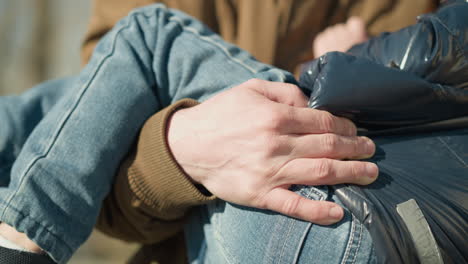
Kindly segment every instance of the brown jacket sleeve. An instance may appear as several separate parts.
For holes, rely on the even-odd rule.
[[[183,224],[183,216],[190,207],[208,202],[215,197],[203,194],[199,189],[194,186],[175,161],[167,145],[166,134],[166,122],[173,112],[180,108],[190,107],[196,105],[196,101],[189,99],[185,99],[175,103],[159,112],[150,118],[143,127],[138,138],[138,142],[127,158],[121,165],[112,190],[105,200],[97,224],[100,230],[114,237],[129,241],[137,241],[145,244],[159,242],[172,236],[180,230]]]

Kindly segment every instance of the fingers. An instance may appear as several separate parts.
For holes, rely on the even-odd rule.
[[[372,140],[366,137],[350,136],[342,136],[330,133],[325,134],[311,135],[304,135],[288,138],[291,149],[291,158],[320,158],[343,159],[363,159],[372,157],[375,152],[375,145]]]
[[[285,121],[281,128],[281,132],[289,134],[312,134],[333,133],[345,136],[355,136],[357,133],[357,128],[350,120],[332,115],[328,112],[309,108],[300,108],[296,107],[280,106],[281,110],[277,112],[284,117]]]
[[[275,102],[291,106],[300,107],[307,107],[307,103],[308,99],[296,85],[285,83],[276,82],[272,82],[256,79],[251,79],[245,83],[245,85],[271,100]]]
[[[329,225],[337,222],[342,219],[344,214],[343,209],[334,203],[325,201],[315,201],[307,199],[291,191],[281,188],[277,188],[272,190],[264,197],[265,201],[265,209],[267,209],[278,212],[282,214],[301,219],[307,221],[322,225]]]
[[[286,184],[321,185],[332,185],[345,183],[349,183],[361,185],[368,185],[376,180],[379,172],[377,165],[371,162],[351,161],[344,161],[329,159],[294,159],[287,163],[277,172],[276,177],[278,179],[277,186],[281,186]]]
[[[337,117],[325,111],[307,108],[307,98],[296,85],[252,79],[245,83],[244,87],[248,87],[266,97],[270,100],[278,103],[272,110],[272,115],[277,115],[276,117],[272,117],[271,120],[275,120],[279,123],[271,127],[278,127],[283,133],[304,134],[311,133],[315,134],[324,133],[334,133],[347,136],[354,136],[357,132],[356,126],[350,121],[344,118]]]
[[[361,39],[364,40],[367,38],[366,27],[364,22],[361,18],[353,16],[348,19],[346,23],[346,28],[355,35],[353,36],[357,39]]]

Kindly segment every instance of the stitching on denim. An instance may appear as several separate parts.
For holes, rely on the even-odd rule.
[[[283,257],[286,244],[289,239],[291,232],[294,226],[295,226],[296,220],[293,220],[289,225],[288,231],[285,237],[286,239],[283,240],[283,245],[281,249],[279,258],[277,263],[282,263],[281,261]]]
[[[294,258],[292,261],[292,263],[297,264],[299,260],[300,254],[303,249],[303,245],[305,241],[305,240],[310,232],[311,229],[313,224],[312,223],[308,223],[306,227],[303,232],[303,235],[301,236],[300,245],[297,249],[295,253]]]
[[[309,199],[311,198],[311,194],[312,192],[317,194],[316,190],[312,188],[309,188],[307,192],[303,189],[302,188],[299,192],[303,197]],[[286,241],[288,241],[289,240],[285,239],[280,254],[278,261],[278,263],[283,263],[281,262],[284,255],[284,251],[286,246]],[[291,224],[287,234],[286,236],[287,238],[289,237],[294,225],[296,224],[296,220],[294,220]],[[298,250],[295,255],[293,261],[293,263],[297,262],[300,250],[298,248]],[[324,199],[322,194],[318,193],[319,199],[320,201]],[[310,225],[308,225],[306,229],[310,229]],[[301,241],[303,241],[303,239],[305,236],[304,234]]]
[[[466,164],[466,163],[452,148],[440,137],[438,137],[439,141],[456,157],[459,162],[463,164],[463,166],[468,168],[468,164]]]
[[[308,223],[304,231],[300,241],[301,246],[297,248],[296,252],[295,253],[294,258],[291,263],[297,263],[299,260],[300,253],[302,250],[303,245],[306,238],[311,229],[313,224],[312,223]],[[318,195],[319,197],[318,201],[323,201],[325,196],[324,194],[323,194],[313,187],[309,187],[307,193],[303,188],[300,192],[305,198],[310,199],[312,194],[313,193]]]
[[[300,190],[300,193],[304,195],[307,198],[311,198],[311,193],[313,193],[319,197],[318,201],[322,201],[324,200],[326,195],[324,191],[320,191],[316,189],[316,188],[312,186],[308,186],[304,185],[306,187],[308,187],[307,190]]]
[[[187,31],[195,35],[200,39],[215,46],[219,49],[231,60],[235,62],[249,71],[254,74],[257,74],[261,72],[253,68],[231,54],[228,49],[224,47],[213,39],[212,37],[206,36],[201,35],[199,31],[195,28],[184,24],[183,20],[175,15],[174,15],[169,18],[169,20],[177,23],[182,29]],[[268,71],[275,72],[282,81],[286,80],[285,74],[278,69],[273,67],[274,68],[268,68]],[[163,7],[156,7],[157,9],[161,9]],[[146,13],[142,13],[143,15],[148,16]],[[145,11],[148,12],[150,11]]]
[[[355,223],[355,218],[353,214],[351,214],[351,219],[352,217],[351,224],[351,230],[348,242],[346,246],[346,248],[345,253],[341,262],[342,264],[346,263],[349,257],[352,245],[354,241]]]
[[[354,253],[354,257],[353,258],[352,263],[356,263],[358,252],[359,254],[359,251],[361,244],[363,233],[363,224],[359,222],[360,230],[359,228],[359,233],[358,242]]]
[[[212,39],[211,37],[203,36],[200,33],[196,28],[185,25],[184,24],[182,20],[179,17],[173,16],[168,19],[171,21],[173,21],[179,24],[179,25],[182,29],[192,33],[197,36],[198,36],[198,38],[215,46],[222,51],[228,57],[232,60],[236,62],[240,65],[247,69],[252,73],[255,74],[259,72],[257,71],[240,60],[232,56],[232,54],[224,47]]]
[[[231,253],[229,249],[224,246],[225,242],[223,238],[223,235],[218,231],[218,227],[220,226],[219,222],[222,220],[219,220],[219,213],[215,213],[213,224],[216,228],[213,228],[213,232],[215,239],[219,242],[219,246],[218,247],[227,263],[231,264],[232,263],[240,263],[237,259],[235,254]],[[222,202],[226,203],[223,201],[222,201]]]
[[[19,181],[18,187],[6,200],[6,204],[5,209],[3,209],[0,217],[3,218],[6,210],[6,208],[10,208],[12,199],[16,196],[19,190],[20,190],[24,183],[30,176],[35,164],[41,160],[47,157],[51,150],[55,145],[57,141],[59,136],[65,125],[75,111],[84,95],[88,89],[90,85],[94,80],[100,68],[102,68],[105,62],[113,55],[115,50],[116,40],[123,30],[128,28],[132,20],[128,19],[127,24],[121,27],[114,35],[112,41],[112,46],[108,54],[103,57],[100,62],[95,68],[92,72],[91,78],[86,82],[80,90],[77,97],[71,107],[69,111],[64,114],[58,123],[59,125],[57,129],[53,134],[52,139],[49,144],[44,154],[36,156],[26,167],[20,178],[20,183]],[[58,239],[63,242],[67,247],[72,248],[67,242],[62,239]],[[48,231],[53,234],[54,234],[48,227],[43,227]]]
[[[42,223],[37,221],[32,217],[34,216],[24,214],[23,212],[10,205],[7,206],[6,202],[1,200],[0,199],[0,203],[5,205],[4,211],[9,210],[10,210],[18,214],[25,220],[29,220],[33,222],[44,229],[45,230],[58,240],[65,244],[65,245],[68,249],[68,255],[71,255],[73,251],[71,248],[64,240]]]
[[[240,262],[236,260],[236,256],[229,251],[229,249],[225,248],[224,245],[225,244],[224,241],[222,234],[221,235],[218,231],[218,228],[213,228],[213,233],[216,240],[219,241],[219,248],[226,261],[226,262],[231,263],[230,259],[234,260],[235,263],[239,263]],[[218,218],[216,222],[220,221],[219,220]]]
[[[178,17],[174,16],[169,18],[170,21],[174,21],[177,22],[182,29],[187,31],[195,35],[200,39],[215,46],[223,52],[231,61],[235,62],[249,71],[254,75],[260,73],[261,71],[256,70],[239,59],[234,57],[229,51],[229,50],[224,47],[220,44],[215,41],[212,37],[204,36],[202,36],[198,30],[196,28],[184,25],[183,21]],[[276,72],[277,77],[278,77],[284,82],[286,79],[286,77],[283,72],[282,73],[279,69],[273,68],[268,68],[267,72],[268,71],[274,73]]]
[[[236,256],[229,251],[229,249],[225,248],[224,245],[224,241],[222,238],[222,234],[219,233],[218,230],[215,230],[214,233],[215,238],[220,242],[218,247],[228,264],[229,263],[233,263],[233,262],[229,260],[234,260],[235,263],[239,263],[239,261],[237,261]]]

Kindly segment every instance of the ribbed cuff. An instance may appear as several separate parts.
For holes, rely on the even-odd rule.
[[[142,201],[145,205],[150,207],[151,213],[162,219],[173,219],[181,217],[189,207],[205,203],[216,198],[211,195],[205,195],[195,186],[177,163],[170,150],[167,141],[167,124],[171,114],[179,109],[191,107],[197,105],[197,101],[190,99],[183,99],[162,110],[149,119],[142,129],[137,147],[135,160],[133,164],[129,169],[129,182],[131,190],[135,193],[136,197]]]

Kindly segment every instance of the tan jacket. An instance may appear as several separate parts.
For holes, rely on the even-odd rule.
[[[167,0],[163,1],[143,0],[94,0],[93,13],[82,51],[83,63],[88,60],[96,42],[133,8],[161,1],[170,7],[182,10],[201,20],[227,40],[234,43],[253,54],[259,60],[292,71],[296,65],[312,58],[312,42],[316,34],[328,26],[337,23],[343,22],[350,16],[359,16],[364,19],[371,35],[384,31],[391,31],[414,23],[416,16],[435,8],[435,0],[248,0]],[[190,207],[204,203],[215,198],[204,194],[190,182],[173,158],[166,142],[166,122],[171,113],[180,107],[189,107],[197,103],[191,100],[183,100],[159,112],[146,122],[132,151],[121,165],[112,191],[105,200],[97,225],[100,230],[112,236],[129,241],[134,241],[146,244],[133,259],[133,263],[148,263],[152,259],[161,263],[183,263],[185,259],[182,231],[184,216]]]

